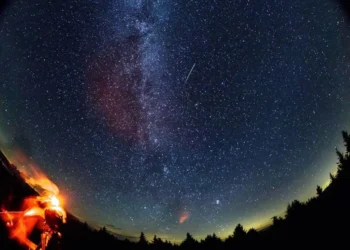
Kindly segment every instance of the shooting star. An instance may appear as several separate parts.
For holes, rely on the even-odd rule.
[[[185,85],[186,84],[195,67],[197,65],[194,63],[185,81]]]

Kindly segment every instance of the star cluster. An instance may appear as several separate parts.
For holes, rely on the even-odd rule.
[[[260,226],[273,216],[281,213],[288,202],[296,198],[303,199],[312,195],[317,184],[323,184],[336,161],[332,153],[340,138],[340,133],[350,122],[349,41],[350,30],[341,10],[332,1],[298,0],[289,2],[273,1],[204,1],[78,0],[68,2],[40,0],[29,3],[19,0],[9,6],[0,20],[0,144],[9,155],[18,147],[39,164],[59,185],[70,200],[67,205],[75,214],[96,225],[105,225],[111,230],[124,235],[136,235],[141,231],[171,239],[182,239],[188,230],[198,237],[214,232],[224,237],[240,222],[247,226]]]

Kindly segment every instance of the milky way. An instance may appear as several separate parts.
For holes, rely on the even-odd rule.
[[[18,0],[7,6],[0,21],[0,137],[1,147],[11,159],[18,148],[32,158],[61,187],[62,193],[69,197],[68,210],[95,226],[104,226],[120,235],[137,236],[141,230],[148,236],[155,234],[171,240],[182,239],[188,231],[198,238],[214,231],[223,237],[231,233],[238,222],[248,227],[265,225],[273,215],[280,215],[287,204],[295,198],[305,199],[315,194],[316,185],[324,185],[336,162],[334,148],[341,140],[340,131],[348,127],[350,119],[350,86],[349,82],[350,28],[341,10],[332,1],[300,0],[284,3],[277,1],[146,1],[136,0],[70,1],[66,3],[42,0],[28,2]]]

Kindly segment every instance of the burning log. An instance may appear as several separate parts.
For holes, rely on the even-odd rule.
[[[1,218],[2,218],[9,230],[9,234],[10,238],[17,240],[20,244],[27,246],[30,249],[36,250],[37,249],[37,245],[29,240],[28,237],[36,225],[39,218],[33,215],[27,215],[25,211],[16,212],[12,212],[4,211],[0,213]]]
[[[46,247],[51,238],[55,234],[60,236],[59,231],[62,225],[65,221],[66,215],[64,210],[59,205],[59,203],[42,203],[38,202],[37,204],[30,208],[24,211],[20,211],[12,212],[6,211],[0,212],[0,217],[5,221],[6,225],[9,229],[10,237],[16,240],[21,244],[27,246],[31,250],[36,250],[38,249],[45,250]],[[40,225],[39,229],[42,231],[41,237],[41,241],[39,246],[29,240],[28,237],[35,227],[39,227],[37,226]],[[42,200],[42,197],[37,197],[37,200]]]

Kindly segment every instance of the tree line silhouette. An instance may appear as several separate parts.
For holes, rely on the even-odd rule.
[[[87,223],[83,223],[69,214],[67,223],[63,225],[60,249],[129,249],[133,250],[144,249],[150,250],[169,249],[187,250],[192,249],[233,249],[274,248],[321,247],[330,246],[334,248],[347,245],[349,236],[350,214],[350,135],[343,130],[342,134],[345,148],[345,154],[336,149],[336,153],[338,157],[337,170],[336,175],[330,174],[330,185],[323,190],[320,186],[316,187],[317,196],[311,198],[305,202],[295,200],[288,205],[284,216],[273,216],[271,226],[259,231],[254,229],[245,230],[242,225],[238,224],[231,235],[225,239],[221,239],[214,233],[199,241],[194,238],[191,234],[187,233],[185,239],[179,244],[173,244],[156,236],[148,242],[143,232],[137,241],[121,240],[112,234],[104,227],[98,230],[91,228]],[[33,190],[21,180],[19,176],[8,171],[8,169],[0,166],[0,206],[5,207],[9,210],[18,208],[23,198],[33,194]],[[23,249],[16,242],[8,239],[7,230],[3,222],[0,222],[0,249]],[[35,239],[39,234],[34,231],[31,237]],[[4,165],[5,160],[0,157],[0,165]],[[48,249],[58,249],[56,245]]]

